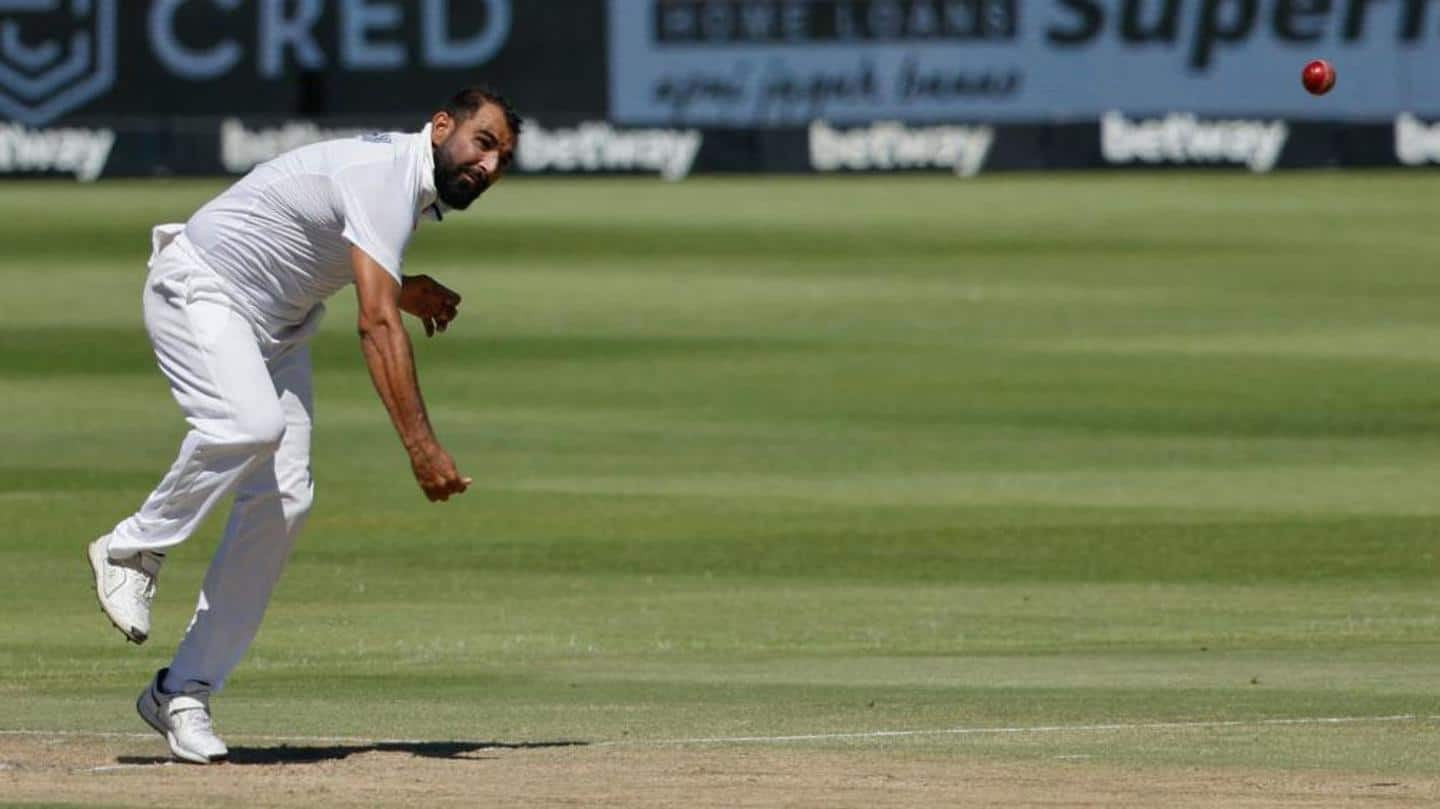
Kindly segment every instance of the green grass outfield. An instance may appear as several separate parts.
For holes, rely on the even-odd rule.
[[[477,486],[448,506],[424,501],[366,375],[354,335],[351,293],[336,298],[317,346],[317,506],[251,655],[215,706],[227,735],[598,741],[1028,726],[1183,723],[1180,727],[790,741],[895,756],[909,753],[1436,774],[1440,703],[1440,229],[1440,174],[1162,174],[1114,175],[657,181],[509,181],[476,208],[417,235],[407,269],[433,274],[466,295],[462,319],[445,337],[417,342],[421,378],[438,431]],[[97,612],[82,558],[84,544],[134,508],[167,466],[183,431],[144,337],[138,304],[151,223],[181,219],[221,186],[217,183],[0,184],[0,729],[142,731],[131,700],[183,631],[220,519],[174,554],[162,578],[152,642],[130,648]],[[1422,717],[1341,724],[1257,724],[1262,719]]]

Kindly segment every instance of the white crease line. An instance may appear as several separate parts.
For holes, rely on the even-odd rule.
[[[1154,730],[1211,729],[1217,728],[1354,724],[1440,721],[1440,715],[1405,714],[1384,716],[1275,718],[1271,719],[1158,722],[998,727],[968,727],[913,730],[865,731],[789,735],[610,740],[592,742],[565,740],[577,746],[654,746],[700,744],[753,743],[946,736],[1079,733]],[[231,739],[288,743],[332,743],[367,745],[427,745],[439,743],[476,746],[508,744],[494,740],[454,740],[382,739],[340,736],[298,736],[226,734]],[[0,730],[0,737],[153,739],[155,734],[93,731],[52,731],[16,729]]]
[[[132,769],[145,769],[160,766],[170,767],[175,763],[171,761],[162,761],[158,762],[141,764],[124,764],[101,766],[90,768],[86,771],[94,773],[100,773]]]
[[[45,730],[13,729],[11,730],[0,730],[0,736],[55,738],[83,737],[88,738],[151,738],[155,734],[128,733],[120,732]]]
[[[260,741],[315,743],[343,743],[373,745],[386,744],[433,744],[435,740],[383,739],[335,736],[294,736],[235,734],[226,734],[226,738]],[[0,730],[0,736],[54,738],[151,739],[157,734],[134,732],[72,731],[54,731],[19,729]],[[477,744],[494,744],[490,742],[473,742]],[[469,742],[458,741],[453,743],[464,744]]]
[[[595,746],[634,745],[666,745],[779,742],[936,736],[1075,733],[1144,730],[1204,729],[1239,727],[1437,721],[1440,716],[1407,714],[1403,715],[1360,717],[1314,717],[1244,720],[1130,723],[1004,727],[970,727],[924,730],[871,731],[809,734],[782,736],[735,736],[598,742]]]

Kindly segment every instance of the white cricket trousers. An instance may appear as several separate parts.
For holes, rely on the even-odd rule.
[[[161,226],[155,230],[155,247],[143,296],[145,324],[159,364],[190,427],[170,470],[136,513],[119,523],[111,534],[110,555],[119,559],[142,550],[164,551],[188,539],[218,502],[233,491],[236,500],[223,537],[206,574],[196,611],[161,687],[174,691],[188,682],[201,682],[218,691],[250,646],[314,495],[309,459],[313,408],[310,357],[306,338],[281,343],[263,338],[227,295],[222,284],[176,226]]]

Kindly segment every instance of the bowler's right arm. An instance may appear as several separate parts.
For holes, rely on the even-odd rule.
[[[372,380],[410,458],[416,480],[431,501],[442,501],[465,490],[472,481],[459,473],[451,456],[439,443],[430,424],[418,383],[411,342],[405,330],[399,305],[401,288],[392,275],[361,248],[351,245],[350,252],[359,305],[358,327],[362,349]]]

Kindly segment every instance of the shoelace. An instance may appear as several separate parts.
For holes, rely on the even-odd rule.
[[[187,730],[209,733],[213,733],[213,724],[207,708],[203,706],[179,709],[172,713],[172,718]]]
[[[149,551],[142,551],[134,556],[116,563],[132,570],[142,577],[146,584],[142,590],[134,592],[136,602],[142,606],[148,608],[153,600],[156,591],[159,571],[163,556]]]
[[[215,734],[215,726],[210,719],[210,713],[209,694],[200,695],[192,694],[185,695],[200,704],[170,710],[170,717],[172,721],[187,730],[199,731],[199,733]]]

